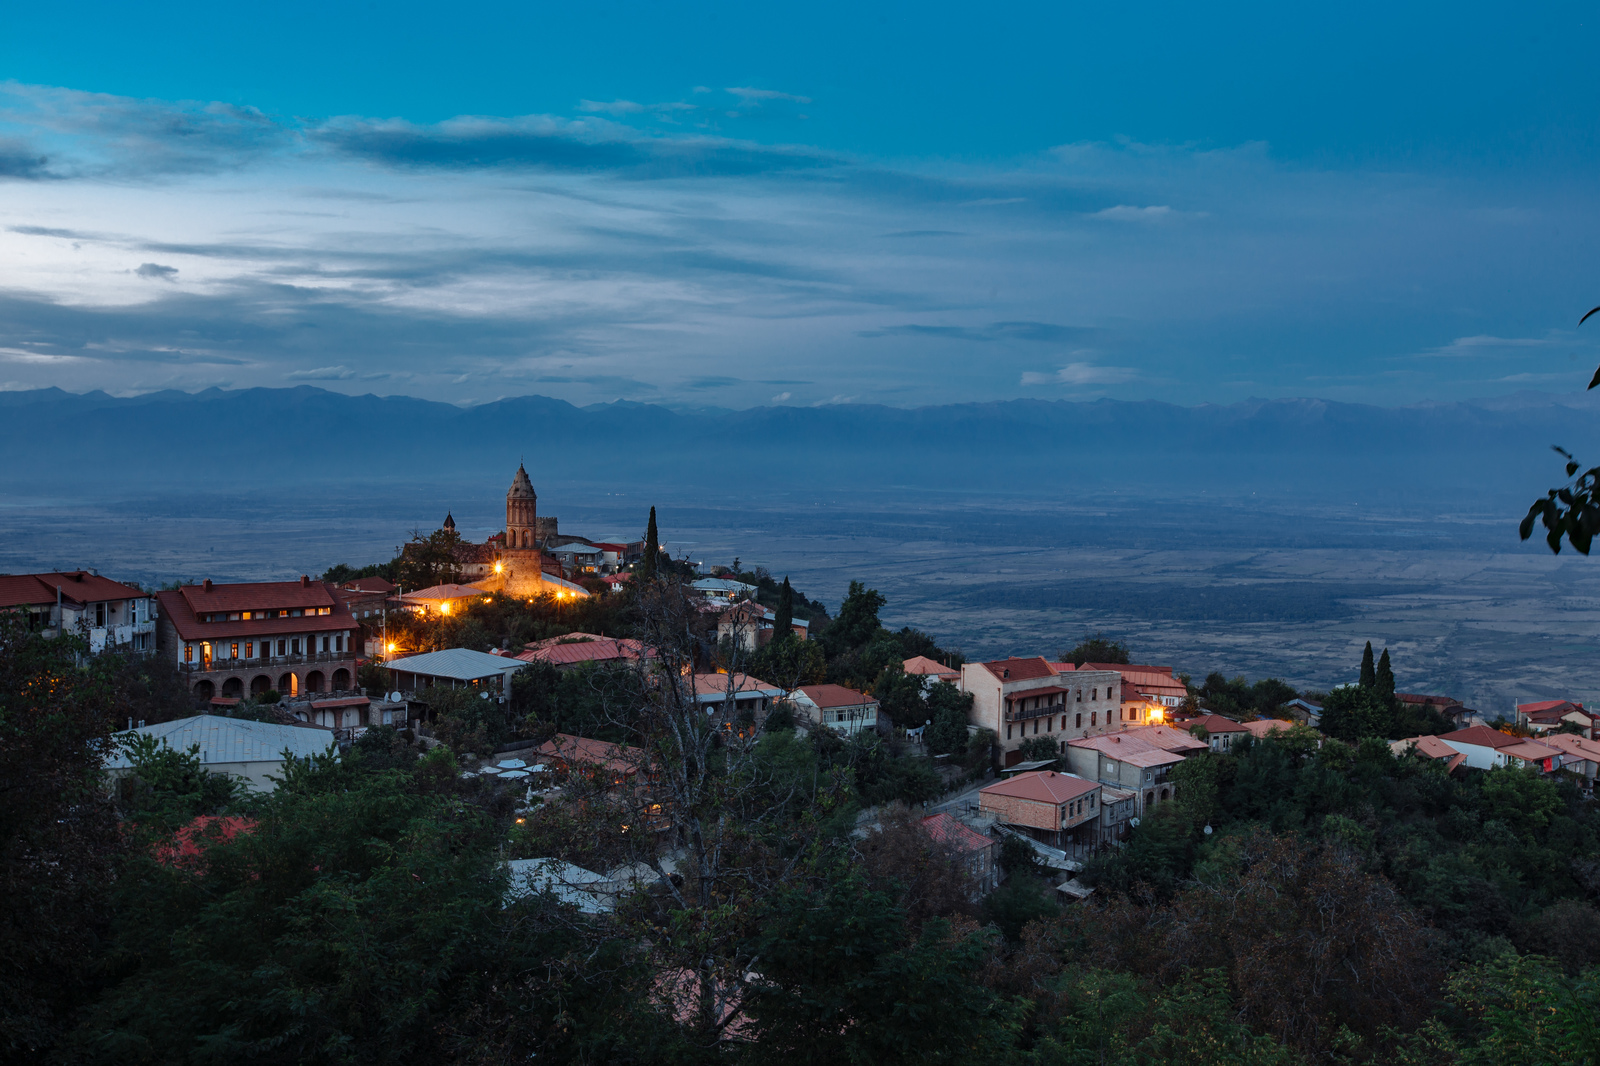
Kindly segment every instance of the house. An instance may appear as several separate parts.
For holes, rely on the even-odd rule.
[[[1561,768],[1562,762],[1560,750],[1536,741],[1523,741],[1498,749],[1498,753],[1504,756],[1509,766],[1538,770],[1543,773],[1551,773]]]
[[[1424,710],[1436,711],[1457,726],[1463,725],[1463,719],[1468,712],[1458,699],[1450,696],[1407,693],[1395,693],[1396,699],[1406,706]]]
[[[1130,729],[1106,735],[1077,738],[1068,742],[1067,753],[1069,769],[1080,777],[1136,793],[1136,812],[1141,818],[1149,808],[1174,797],[1175,788],[1170,779],[1171,769],[1188,755],[1209,750],[1209,745],[1177,729],[1161,724]]]
[[[1395,756],[1402,757],[1411,752],[1423,758],[1444,761],[1447,772],[1452,772],[1465,763],[1467,756],[1435,736],[1427,735],[1392,741],[1389,746]]]
[[[1100,786],[1091,780],[1050,770],[1022,773],[979,790],[979,810],[1037,839],[1057,847],[1098,844]]]
[[[953,856],[965,865],[974,883],[974,902],[998,887],[999,875],[998,857],[1000,841],[977,832],[948,813],[940,813],[924,817],[921,822],[923,830],[937,843],[949,849]]]
[[[286,725],[208,715],[201,715],[137,728],[121,735],[135,734],[157,738],[162,745],[184,753],[197,746],[201,766],[205,771],[237,777],[251,792],[272,792],[276,785],[270,778],[282,776],[286,757],[303,758],[338,751],[332,731],[313,727]],[[132,774],[132,762],[120,749],[104,763],[112,778]]]
[[[445,583],[410,592],[404,593],[399,597],[402,606],[414,612],[447,616],[462,611],[474,601],[488,596],[484,590],[472,585],[453,583]]]
[[[329,584],[302,576],[298,582],[218,584],[211,581],[158,592],[157,648],[160,654],[176,663],[192,693],[198,698],[258,696],[272,689],[285,696],[306,693],[356,693],[356,643],[360,628]]]
[[[1283,705],[1283,709],[1293,720],[1304,723],[1314,729],[1319,728],[1324,706],[1320,702],[1297,697]]]
[[[376,577],[367,577],[346,582],[336,587],[334,594],[354,618],[361,619],[381,616],[389,606],[398,604],[393,598],[397,591],[396,586],[384,579]]]
[[[931,690],[933,685],[941,682],[959,685],[961,674],[959,670],[945,665],[925,656],[916,656],[904,660],[902,666],[904,674],[921,678],[924,692]]]
[[[1562,752],[1561,768],[1585,778],[1592,789],[1594,780],[1600,773],[1600,743],[1567,733],[1551,733],[1540,737],[1539,743]]]
[[[1122,678],[1123,721],[1133,724],[1158,723],[1170,719],[1174,711],[1183,705],[1188,695],[1187,686],[1177,678],[1173,668],[1163,666],[1097,663],[1086,662],[1075,669],[1082,670],[1109,670],[1118,672]]]
[[[1274,733],[1285,732],[1289,731],[1297,723],[1278,719],[1260,719],[1256,720],[1240,723],[1256,740],[1261,740]]]
[[[636,639],[584,636],[560,638],[553,642],[538,642],[539,646],[531,645],[514,657],[523,662],[543,662],[551,664],[559,670],[569,670],[588,663],[627,663],[654,657],[654,651]]]
[[[593,573],[601,566],[605,551],[599,547],[580,540],[574,540],[569,542],[555,545],[547,544],[545,548],[546,553],[552,556],[571,572]]]
[[[837,684],[820,684],[799,687],[790,694],[798,713],[812,722],[826,726],[839,734],[850,735],[863,731],[880,729],[879,702],[874,698]]]
[[[1138,815],[1138,792],[1102,785],[1100,792],[1100,838],[1101,842],[1121,840],[1125,838],[1133,819]]]
[[[758,590],[757,586],[729,579],[712,577],[699,579],[691,583],[691,588],[708,600],[724,603],[731,603],[737,600],[746,599],[754,596]]]
[[[719,720],[730,726],[745,717],[758,723],[763,720],[773,704],[785,696],[782,688],[738,672],[730,673],[703,673],[693,675],[693,687],[697,705],[709,716],[719,716]]]
[[[1489,769],[1506,765],[1507,759],[1501,750],[1523,742],[1521,738],[1500,732],[1487,726],[1479,725],[1457,730],[1440,736],[1440,740],[1466,756],[1466,766],[1479,769]]]
[[[643,756],[635,749],[589,738],[558,733],[535,749],[543,761],[557,771],[587,773],[612,786],[620,785],[636,777],[643,763]]]
[[[1020,750],[1023,741],[1041,736],[1053,742],[1063,752],[1068,739],[1121,729],[1121,676],[1114,671],[1081,670],[1063,672],[1061,664],[1052,664],[1040,656],[964,664],[961,670],[960,689],[973,695],[970,724],[995,731],[1000,765],[1009,767],[1023,760]]]
[[[93,653],[118,647],[142,653],[156,650],[156,598],[141,589],[99,576],[95,571],[79,571],[0,576],[0,612],[15,611],[26,615],[29,626],[52,638],[66,632],[83,632]]]
[[[738,601],[718,616],[718,642],[734,642],[741,651],[752,652],[770,643],[775,637],[776,616],[773,610],[752,600]],[[790,633],[801,640],[808,639],[809,624],[803,620],[791,619]]]
[[[469,649],[454,648],[420,654],[390,661],[386,664],[396,690],[404,694],[423,693],[434,687],[470,688],[503,698],[509,687],[512,675],[528,664],[516,657],[493,655]]]
[[[1182,722],[1181,726],[1192,735],[1197,727],[1205,728],[1207,735],[1206,739],[1212,751],[1222,753],[1229,751],[1237,738],[1252,733],[1245,725],[1215,714],[1205,714]]]
[[[1586,710],[1582,704],[1566,700],[1548,700],[1517,705],[1515,711],[1515,721],[1518,726],[1537,734],[1552,732],[1566,725],[1575,725],[1582,731],[1582,736],[1591,740],[1595,739],[1595,723],[1600,716]]]

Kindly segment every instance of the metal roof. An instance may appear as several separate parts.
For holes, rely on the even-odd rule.
[[[312,727],[283,725],[209,715],[202,715],[138,728],[131,732],[156,737],[175,750],[184,751],[195,745],[199,746],[202,765],[225,763],[280,762],[286,749],[293,757],[303,758],[328,751],[335,744],[331,731]],[[132,762],[121,752],[106,762],[107,768],[130,768]]]
[[[387,669],[429,676],[450,678],[454,680],[473,680],[499,673],[504,674],[525,667],[527,663],[511,656],[498,656],[463,648],[455,648],[421,654],[387,662]]]
[[[558,859],[544,858],[510,860],[507,865],[510,876],[505,898],[506,903],[549,891],[562,902],[576,906],[582,913],[597,914],[614,910],[615,902],[606,893],[612,886],[605,876]]]

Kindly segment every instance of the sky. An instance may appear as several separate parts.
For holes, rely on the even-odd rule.
[[[1580,392],[1600,356],[1600,322],[1576,323],[1600,298],[1600,65],[1593,63],[1593,14],[1576,4],[1519,5],[1013,4],[996,11],[952,4],[333,4],[34,5],[9,12],[0,45],[0,389],[144,390],[300,385],[475,403],[535,392],[583,404],[623,399],[693,408],[850,402],[914,405],[1018,398],[1150,398],[1185,403],[1312,395],[1390,405],[1499,395],[1522,389]]]

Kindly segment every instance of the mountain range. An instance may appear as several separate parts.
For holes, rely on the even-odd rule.
[[[205,485],[236,490],[283,485],[504,480],[510,464],[522,459],[539,479],[669,487],[713,486],[744,492],[903,490],[1034,495],[1059,502],[1071,494],[1166,497],[1266,495],[1332,503],[1363,501],[1463,506],[1528,497],[1560,479],[1560,463],[1549,447],[1560,443],[1581,458],[1600,455],[1600,405],[1587,396],[1518,393],[1484,400],[1386,407],[1313,399],[1277,399],[1183,406],[1151,401],[1010,401],[907,408],[867,405],[680,410],[624,401],[582,407],[532,394],[465,408],[406,396],[354,396],[303,386],[281,389],[167,391],[129,397],[48,389],[0,393],[0,487],[10,491],[119,486],[133,490]]]

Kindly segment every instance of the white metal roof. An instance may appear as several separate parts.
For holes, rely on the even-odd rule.
[[[758,590],[756,586],[729,579],[717,578],[704,578],[693,582],[691,587],[701,591],[740,592],[754,592]]]
[[[509,902],[550,891],[561,901],[575,906],[584,913],[595,914],[612,911],[615,905],[607,893],[612,886],[605,876],[555,858],[509,860],[507,864],[510,874],[505,899]]]
[[[302,758],[328,751],[335,743],[331,731],[315,728],[283,725],[209,715],[202,715],[138,728],[132,732],[156,737],[173,749],[184,751],[198,744],[202,764],[265,762],[280,762],[286,749],[293,757]],[[128,768],[132,763],[120,752],[106,762],[107,768]]]
[[[420,654],[390,661],[385,664],[388,669],[435,677],[443,677],[455,680],[474,680],[498,673],[507,674],[528,664],[511,656],[497,656],[464,648],[455,648]]]

